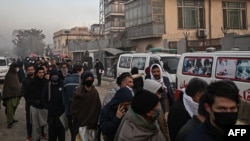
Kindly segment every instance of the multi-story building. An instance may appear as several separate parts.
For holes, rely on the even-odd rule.
[[[132,0],[126,3],[125,2],[126,34],[127,38],[133,41],[136,47],[136,52],[144,52],[149,48],[153,47],[166,48],[177,48],[177,42],[183,39],[186,41],[186,46],[191,47],[197,50],[202,50],[206,47],[213,46],[220,48],[220,40],[225,34],[234,32],[239,35],[248,34],[250,33],[249,25],[250,21],[249,14],[250,4],[250,0]]]
[[[73,27],[75,28],[67,29],[63,29],[58,31],[53,34],[54,47],[53,50],[54,54],[64,54],[68,55],[68,48],[69,42],[74,40],[81,41],[89,41],[93,39],[93,36],[89,31],[87,27]]]
[[[106,38],[108,38],[117,37],[120,33],[124,31],[125,27],[125,12],[124,3],[129,0],[104,0],[104,22],[105,20],[104,27],[104,34]]]

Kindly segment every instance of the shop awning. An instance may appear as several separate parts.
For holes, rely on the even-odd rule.
[[[116,48],[104,48],[103,50],[107,52],[112,54],[113,55],[121,54],[125,52],[124,51]]]

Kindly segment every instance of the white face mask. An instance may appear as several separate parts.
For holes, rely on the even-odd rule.
[[[19,68],[16,68],[16,72],[20,71],[19,70]]]

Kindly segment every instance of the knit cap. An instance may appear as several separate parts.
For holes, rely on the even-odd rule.
[[[153,93],[147,90],[142,89],[137,91],[136,92],[131,104],[131,108],[132,108],[134,112],[140,115],[144,115],[148,112],[152,110],[153,110],[154,107],[158,104],[159,100],[159,98]]]

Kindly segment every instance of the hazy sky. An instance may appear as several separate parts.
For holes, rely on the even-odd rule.
[[[46,37],[45,42],[48,43],[53,43],[53,33],[61,29],[68,29],[72,28],[76,26],[85,26],[89,27],[90,25],[95,23],[99,23],[99,0],[0,0],[0,36],[7,40],[11,43],[13,30],[18,29],[29,29],[34,28],[43,30]]]

